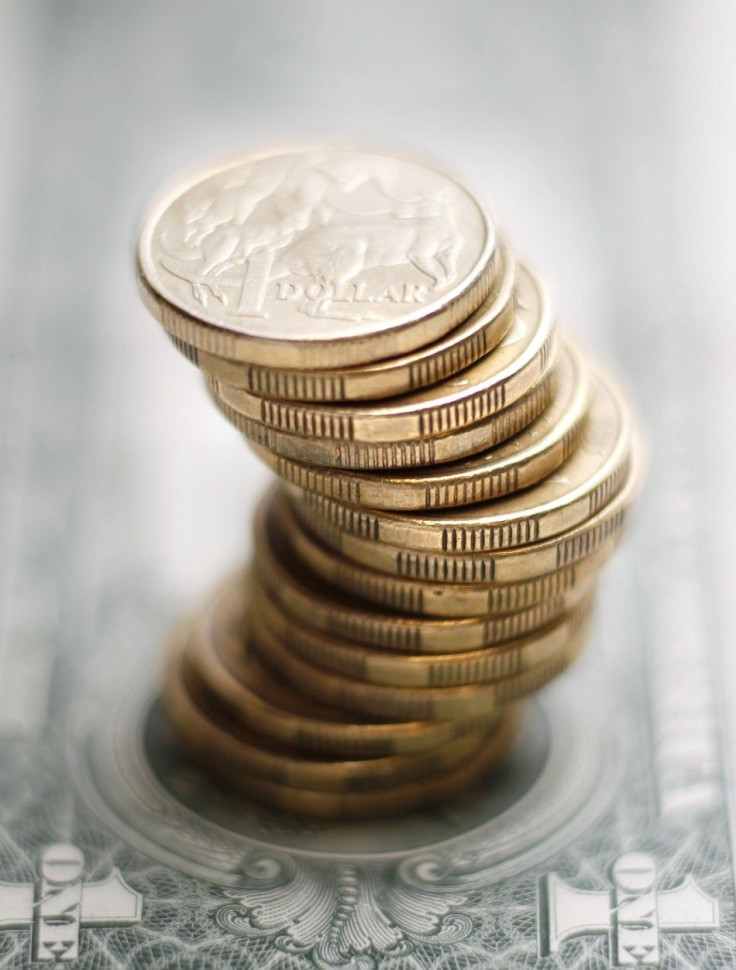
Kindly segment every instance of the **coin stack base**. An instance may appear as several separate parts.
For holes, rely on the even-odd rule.
[[[640,462],[632,414],[615,383],[586,360],[569,337],[559,332],[546,288],[516,257],[474,196],[452,177],[410,159],[333,148],[308,148],[241,158],[181,185],[155,205],[141,235],[137,264],[144,298],[180,351],[203,370],[216,404],[281,479],[255,514],[253,564],[227,581],[205,608],[173,637],[164,691],[167,709],[188,752],[210,775],[245,797],[317,819],[355,819],[411,811],[492,783],[493,772],[513,747],[520,702],[562,673],[583,650],[601,568],[616,546],[638,486]]]

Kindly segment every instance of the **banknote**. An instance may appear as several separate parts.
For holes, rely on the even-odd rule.
[[[490,26],[478,5],[462,4],[470,35],[501,38],[482,64],[458,40],[455,4],[416,24],[417,43],[447,47],[456,85],[488,143],[452,122],[448,158],[493,168],[516,198],[557,190],[547,225],[548,252],[559,242],[560,264],[580,270],[580,304],[598,308],[598,339],[620,363],[645,420],[650,470],[627,537],[605,572],[588,650],[576,666],[523,708],[519,736],[504,769],[462,796],[405,817],[341,825],[308,822],[253,805],[220,789],[186,759],[160,705],[162,655],[173,623],[248,556],[247,522],[269,475],[210,407],[204,388],[140,310],[130,267],[133,224],[154,177],[194,157],[193,132],[228,145],[243,117],[243,96],[281,73],[294,84],[292,108],[276,87],[247,120],[261,130],[303,121],[307,102],[340,127],[346,115],[342,90],[358,40],[324,3],[311,26],[298,3],[248,6],[229,2],[227,28],[204,5],[190,23],[173,2],[109,6],[109,20],[86,4],[69,2],[66,30],[52,5],[12,4],[15,27],[0,33],[0,59],[16,66],[22,97],[4,119],[0,182],[14,206],[0,226],[0,287],[4,324],[0,387],[0,970],[29,967],[323,970],[604,970],[609,967],[720,970],[736,967],[736,900],[723,682],[712,615],[713,565],[704,546],[705,491],[697,462],[704,389],[700,382],[697,308],[716,305],[712,290],[695,292],[697,250],[712,234],[676,181],[683,158],[695,165],[703,140],[682,124],[687,147],[673,164],[649,129],[655,108],[671,144],[681,115],[664,107],[669,88],[644,89],[660,38],[658,16],[617,11],[565,18],[546,4],[510,6]],[[406,111],[391,120],[390,99],[407,84],[402,56],[378,57],[365,45],[358,60],[372,66],[374,108],[364,103],[365,129],[406,137]],[[439,88],[435,59],[411,55],[417,93],[408,100],[427,145],[436,146]],[[390,4],[375,3],[384,20],[368,35],[403,52],[411,32]],[[319,73],[312,51],[343,51],[333,75]],[[167,76],[161,88],[143,98],[133,78],[152,78],[154,66]],[[535,130],[562,134],[553,151],[540,151]],[[696,31],[682,28],[677,64],[684,64]],[[553,78],[571,79],[560,98],[545,96]],[[611,85],[611,66],[623,63],[627,84]],[[524,138],[507,134],[509,119],[527,126]],[[254,45],[247,60],[226,34]],[[639,220],[635,233],[623,213],[626,199]],[[599,127],[603,106],[618,127]],[[477,103],[481,88],[504,96]],[[592,37],[606,56],[589,58]],[[714,174],[702,163],[698,187]],[[517,52],[528,54],[522,80]],[[558,167],[558,181],[538,175]]]
[[[176,741],[159,700],[160,660],[168,627],[181,607],[143,555],[171,545],[167,563],[187,553],[168,537],[137,531],[163,503],[139,496],[124,475],[126,455],[104,456],[105,422],[90,436],[98,453],[82,457],[87,480],[72,483],[51,473],[57,424],[38,419],[22,427],[9,412],[10,430],[25,435],[26,466],[10,460],[6,477],[18,538],[6,545],[9,596],[5,603],[0,701],[2,769],[0,776],[0,967],[52,964],[86,967],[272,967],[367,968],[726,967],[736,964],[733,865],[719,708],[719,682],[707,620],[706,578],[698,559],[698,529],[686,434],[688,416],[675,354],[668,375],[672,392],[647,414],[656,459],[630,535],[606,573],[590,648],[574,669],[524,707],[520,734],[506,768],[461,797],[405,817],[343,825],[308,823],[258,807],[217,788],[189,763]],[[75,542],[62,544],[72,558],[61,562],[50,527],[77,495]]]

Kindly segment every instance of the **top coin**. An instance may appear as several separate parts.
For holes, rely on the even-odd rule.
[[[284,150],[232,160],[176,187],[157,201],[143,226],[138,249],[139,280],[148,307],[174,337],[214,355],[260,364],[322,368],[347,367],[410,352],[445,335],[482,303],[491,288],[497,246],[495,230],[479,201],[452,177],[416,161],[382,154],[326,147]]]

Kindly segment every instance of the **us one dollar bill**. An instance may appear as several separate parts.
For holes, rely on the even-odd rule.
[[[672,393],[649,417],[657,455],[633,531],[603,578],[601,603],[587,655],[570,673],[526,706],[517,745],[504,771],[459,799],[407,817],[339,826],[307,823],[254,806],[221,791],[186,761],[172,735],[158,698],[160,660],[168,627],[179,606],[143,555],[173,544],[149,529],[158,502],[140,497],[120,473],[126,456],[104,456],[105,423],[90,437],[98,453],[84,456],[83,497],[67,562],[60,560],[49,528],[80,484],[66,494],[48,470],[53,429],[42,421],[25,428],[31,464],[28,489],[7,492],[18,519],[19,538],[6,546],[9,595],[4,604],[0,716],[2,768],[0,775],[0,966],[159,967],[480,968],[615,967],[710,968],[735,966],[733,866],[719,709],[719,682],[709,637],[687,450],[685,400]],[[11,459],[5,481],[14,483],[20,466]],[[677,359],[665,374],[678,387]]]
[[[734,870],[721,677],[711,619],[712,566],[703,548],[701,471],[695,466],[701,406],[699,313],[715,305],[714,278],[694,271],[715,227],[693,215],[713,178],[698,116],[708,71],[698,75],[688,113],[671,110],[670,94],[681,98],[703,14],[694,8],[666,66],[656,52],[675,41],[660,15],[668,5],[612,6],[563,18],[552,4],[507,5],[503,17],[483,22],[484,5],[462,4],[469,36],[495,37],[494,57],[479,58],[458,40],[456,5],[422,4],[417,43],[443,45],[471,119],[486,132],[479,165],[513,147],[507,119],[526,125],[522,161],[509,157],[507,184],[537,200],[553,183],[559,195],[551,210],[573,225],[552,227],[547,238],[590,264],[588,295],[645,416],[651,455],[647,484],[626,540],[606,570],[589,647],[581,662],[525,707],[519,740],[503,773],[456,800],[404,818],[338,826],[303,823],[230,797],[188,764],[177,746],[159,702],[161,659],[172,622],[223,578],[226,558],[245,557],[247,509],[233,529],[232,510],[253,504],[266,477],[217,415],[207,411],[206,395],[140,309],[129,267],[134,218],[152,183],[174,167],[162,144],[181,144],[181,162],[192,161],[194,132],[218,144],[242,137],[243,93],[275,77],[294,84],[294,101],[251,98],[249,120],[257,131],[304,121],[305,105],[317,107],[340,129],[349,97],[329,99],[339,75],[322,74],[313,52],[355,51],[359,33],[324,3],[310,27],[298,4],[228,5],[228,32],[205,4],[191,21],[171,2],[103,6],[7,3],[0,55],[17,72],[17,105],[3,112],[0,183],[11,205],[0,226],[0,289],[4,328],[0,375],[0,970],[30,967],[321,970],[603,970],[614,967],[717,970],[736,967]],[[376,68],[375,114],[348,116],[348,123],[406,138],[406,113],[385,110],[408,67],[364,48],[355,62]],[[417,123],[435,146],[438,88],[436,58],[411,57]],[[366,41],[414,43],[391,4],[376,4],[384,20]],[[149,99],[133,81],[160,72],[167,80]],[[253,43],[252,60],[222,42],[224,33]],[[531,177],[534,166],[559,166],[557,182]],[[563,133],[551,152],[533,152],[558,128]],[[725,62],[714,62],[713,84],[725,85]],[[526,87],[513,91],[521,53]],[[456,153],[481,144],[478,131]]]

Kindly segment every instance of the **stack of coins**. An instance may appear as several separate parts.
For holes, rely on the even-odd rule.
[[[228,785],[272,805],[316,817],[355,817],[410,810],[457,793],[480,781],[504,755],[514,734],[515,702],[545,685],[573,661],[582,648],[599,570],[616,545],[637,486],[638,460],[632,416],[616,385],[586,361],[570,339],[558,332],[548,293],[533,273],[520,262],[473,195],[453,178],[418,162],[376,153],[330,148],[306,148],[245,157],[205,172],[161,198],[144,226],[139,249],[139,276],[145,300],[180,350],[204,371],[216,404],[282,480],[256,512],[253,566],[229,581],[199,616],[176,633],[164,694],[173,720],[192,754]]]

